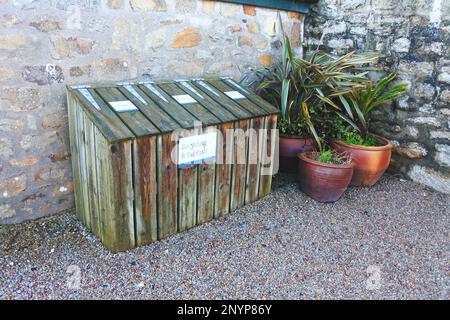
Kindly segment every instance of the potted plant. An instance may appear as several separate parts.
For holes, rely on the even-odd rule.
[[[280,109],[280,117],[278,121],[279,137],[279,168],[281,172],[292,173],[297,173],[297,153],[312,151],[315,147],[315,143],[303,119],[298,107],[302,100],[304,93],[300,87],[304,73],[299,70],[299,65],[291,47],[289,38],[283,35],[283,52],[278,63],[272,68],[261,72],[260,84],[257,89],[258,93]]]
[[[353,51],[341,57],[334,57],[317,49],[311,52],[304,58],[299,57],[294,54],[288,37],[284,34],[283,41],[283,52],[279,62],[272,68],[259,73],[261,83],[258,88],[258,94],[280,108],[280,118],[278,122],[278,128],[280,133],[279,146],[280,171],[295,173],[298,168],[298,153],[311,151],[317,147],[317,138],[310,124],[320,124],[323,112],[327,112],[321,106],[327,97],[334,97],[345,94],[352,88],[362,82],[368,81],[363,74],[353,74],[360,65],[376,60],[376,55],[357,55]],[[308,120],[301,106],[305,106],[308,110]]]
[[[332,106],[342,120],[337,126],[337,130],[336,139],[333,144],[334,149],[340,152],[346,152],[350,154],[355,163],[354,172],[351,185],[358,186],[370,186],[374,185],[388,168],[390,161],[393,147],[392,143],[385,138],[369,132],[370,113],[374,108],[378,107],[403,95],[407,92],[407,84],[403,83],[398,83],[390,86],[391,82],[397,77],[397,73],[392,73],[375,83],[369,81],[362,87],[354,87],[348,94],[339,96],[337,100],[340,105],[340,108],[335,102],[326,99],[324,100],[328,105]]]

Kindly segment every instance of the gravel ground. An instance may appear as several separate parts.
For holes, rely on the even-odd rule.
[[[320,204],[301,193],[295,183],[285,176],[275,178],[273,194],[223,219],[219,219],[154,244],[119,254],[110,254],[77,220],[72,212],[36,221],[15,225],[0,226],[0,299],[144,299],[244,299],[449,299],[449,196],[437,193],[411,182],[387,175],[371,189],[352,188],[335,204]],[[81,283],[79,289],[76,276],[80,275]]]

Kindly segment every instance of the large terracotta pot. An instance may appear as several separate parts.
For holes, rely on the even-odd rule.
[[[343,165],[322,163],[309,158],[310,153],[304,153],[302,154],[298,154],[299,163],[298,164],[298,182],[301,190],[309,196],[314,199],[321,202],[334,202],[339,199],[347,188],[352,178],[353,172],[353,162]]]
[[[355,163],[354,174],[350,185],[357,186],[371,186],[375,184],[387,169],[389,165],[391,157],[391,153],[393,146],[390,141],[380,136],[372,134],[382,145],[380,146],[371,146],[371,147],[356,145],[351,145],[347,144],[342,141],[335,141],[333,145],[335,150],[339,152],[348,152]]]
[[[297,154],[300,153],[312,151],[315,147],[315,142],[313,138],[289,135],[280,134],[279,141],[279,171],[287,173],[297,173],[298,165],[298,161]]]

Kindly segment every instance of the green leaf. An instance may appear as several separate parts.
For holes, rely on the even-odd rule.
[[[288,79],[284,79],[282,83],[281,102],[281,112],[283,117],[286,118],[287,118],[288,113],[286,112],[288,111],[287,104],[289,92],[290,80]]]

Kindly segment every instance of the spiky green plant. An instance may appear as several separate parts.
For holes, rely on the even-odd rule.
[[[370,113],[373,109],[402,96],[407,92],[409,86],[405,83],[398,83],[389,87],[392,81],[396,79],[397,73],[391,73],[375,83],[371,81],[367,81],[363,87],[360,86],[352,88],[349,92],[343,95],[339,95],[337,101],[333,101],[325,97],[320,97],[324,102],[335,110],[338,115],[350,125],[353,129],[359,133],[364,141],[368,140]]]
[[[358,54],[351,52],[340,57],[336,57],[319,50],[308,53],[305,58],[296,56],[293,51],[288,37],[283,34],[283,52],[278,64],[264,74],[263,79],[258,89],[264,97],[280,108],[282,126],[280,129],[285,133],[294,134],[294,130],[289,129],[295,128],[295,134],[299,133],[297,128],[305,128],[315,139],[321,151],[323,145],[321,135],[317,129],[317,124],[323,122],[323,113],[328,111],[321,110],[325,103],[333,103],[331,99],[350,93],[353,89],[364,86],[367,81],[366,72],[360,67],[378,59],[378,54]]]

